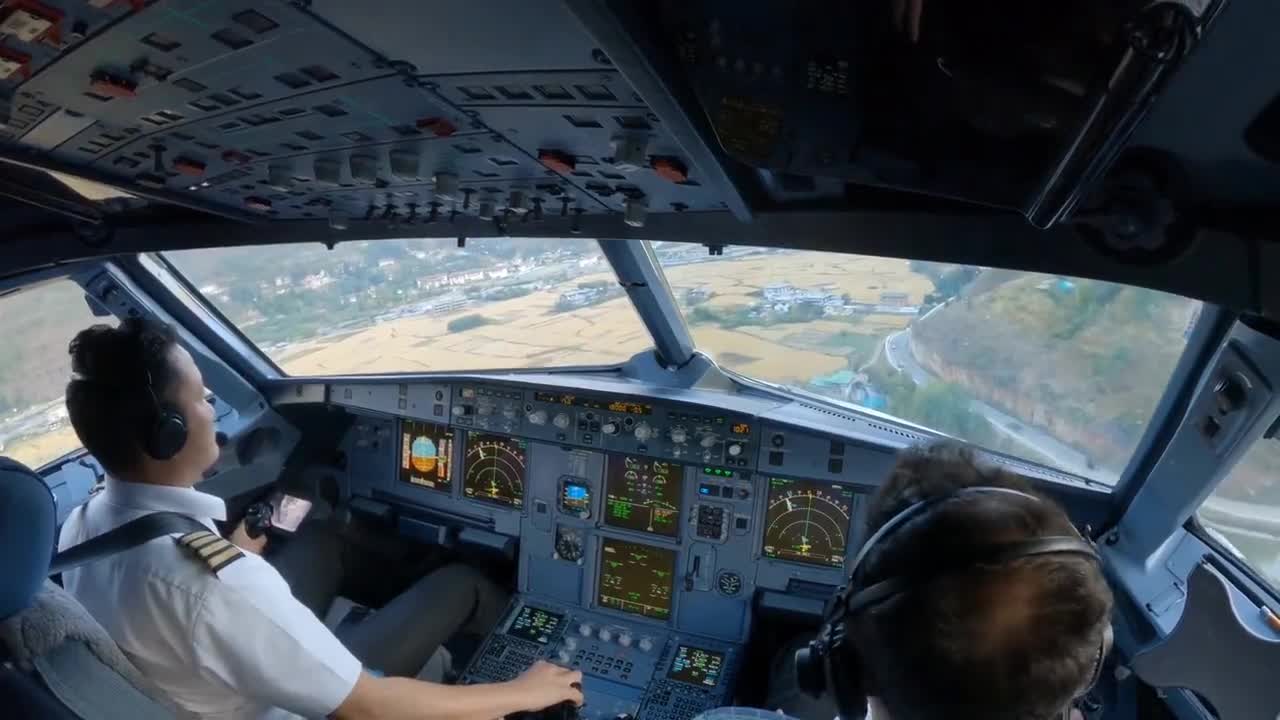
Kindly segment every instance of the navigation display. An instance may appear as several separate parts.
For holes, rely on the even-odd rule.
[[[603,538],[597,590],[597,602],[599,606],[657,619],[669,619],[671,612],[675,551],[634,542]]]
[[[555,635],[563,619],[563,615],[526,605],[521,610],[508,629],[507,634],[544,645],[548,643]]]
[[[604,522],[607,526],[644,532],[675,538],[679,531],[683,477],[683,466],[666,461],[627,455],[610,455],[606,462],[606,489]]]
[[[715,687],[718,683],[722,672],[725,655],[722,653],[684,645],[678,645],[667,677],[681,682],[708,687]]]
[[[399,477],[402,482],[429,489],[447,492],[451,491],[450,462],[453,445],[453,433],[448,427],[429,423],[405,420],[401,424],[401,451]]]
[[[502,436],[479,433],[472,433],[467,436],[464,463],[463,493],[465,497],[508,507],[521,508],[524,502],[524,484],[528,444],[524,440]]]
[[[844,563],[854,492],[851,488],[829,483],[779,478],[770,478],[766,506],[765,528],[762,551],[764,556],[776,559],[829,567],[841,567]]]

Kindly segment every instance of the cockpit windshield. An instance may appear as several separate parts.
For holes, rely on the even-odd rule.
[[[468,240],[462,249],[454,239],[412,239],[341,243],[331,250],[318,246],[287,245],[193,250],[165,253],[165,257],[221,312],[286,372],[295,375],[326,375],[604,365],[621,362],[653,344],[595,240],[504,238]]]
[[[699,349],[737,373],[877,410],[986,447],[1113,485],[1132,455],[1169,380],[1201,303],[1151,290],[1075,278],[918,261],[821,252],[732,247],[713,257],[701,246],[665,242],[654,247]]]
[[[876,410],[979,445],[1113,485],[1132,456],[1182,352],[1201,303],[1152,290],[1082,279],[912,260],[769,248],[729,247],[713,256],[701,244],[655,243],[653,248],[698,349],[740,375]],[[479,240],[406,239],[343,243],[331,251],[319,245],[205,249],[166,253],[166,257],[219,310],[289,375],[323,375],[583,366],[619,363],[654,344],[594,239],[503,238]]]

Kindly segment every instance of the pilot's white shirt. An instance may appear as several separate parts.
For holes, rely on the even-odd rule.
[[[184,709],[200,717],[223,720],[323,717],[334,711],[351,692],[361,672],[361,664],[308,608],[297,601],[277,569],[250,551],[215,574],[205,564],[177,544],[173,536],[166,536],[63,574],[64,585],[104,627],[138,669]],[[60,551],[150,512],[173,511],[192,516],[217,533],[213,520],[225,520],[225,503],[219,498],[193,489],[130,483],[108,478],[104,490],[71,514],[60,533]]]

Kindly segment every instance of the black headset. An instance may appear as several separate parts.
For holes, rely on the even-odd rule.
[[[848,619],[871,607],[915,588],[943,574],[977,566],[1002,565],[1021,558],[1049,554],[1077,554],[1099,560],[1096,546],[1084,536],[1057,536],[985,547],[960,557],[951,556],[909,574],[897,575],[865,587],[858,578],[861,566],[872,549],[899,528],[951,499],[979,493],[1004,493],[1041,502],[1040,498],[1014,489],[980,486],[960,489],[956,492],[912,504],[889,520],[862,545],[851,566],[849,583],[840,589],[826,611],[824,623],[815,640],[796,653],[795,661],[797,685],[807,694],[818,698],[830,690],[837,706],[840,720],[863,720],[867,711],[867,688],[860,658],[849,637]],[[1112,632],[1109,624],[1099,646],[1091,679],[1076,697],[1082,697],[1097,683],[1112,642]]]
[[[187,443],[188,429],[184,417],[177,407],[168,402],[162,402],[154,386],[152,372],[146,370],[146,389],[152,400],[154,411],[152,422],[143,430],[142,443],[147,455],[157,460],[169,460],[176,456]]]

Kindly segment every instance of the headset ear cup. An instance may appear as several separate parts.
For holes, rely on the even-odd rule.
[[[843,621],[833,626],[831,634],[832,640],[824,666],[827,674],[826,683],[836,702],[840,720],[864,720],[867,712],[867,698],[859,654],[846,635],[847,630]]]
[[[172,407],[161,404],[156,421],[151,430],[147,439],[147,454],[157,460],[170,460],[179,453],[185,445],[188,432],[183,416]]]
[[[825,632],[820,633],[817,639],[810,641],[806,647],[796,651],[794,663],[797,687],[803,692],[813,698],[820,698],[827,690],[827,677],[825,667],[825,648],[821,640]]]

